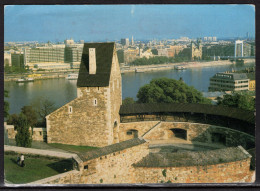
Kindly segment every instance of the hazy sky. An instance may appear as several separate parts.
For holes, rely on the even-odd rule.
[[[255,36],[255,8],[251,5],[15,5],[15,6],[5,6],[4,21],[4,36],[5,42],[12,41],[37,41],[41,42],[50,40],[55,42],[62,41],[67,38],[73,38],[74,40],[97,41],[107,41],[119,40],[122,38],[129,38],[133,35],[135,39],[170,39],[185,36],[192,38],[207,36],[217,36],[218,38],[227,37],[245,37],[248,31],[250,36]]]

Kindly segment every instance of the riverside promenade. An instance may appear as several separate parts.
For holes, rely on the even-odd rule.
[[[231,65],[236,63],[229,60],[219,60],[217,61],[200,62],[198,61],[188,62],[172,63],[153,65],[132,66],[126,67],[121,67],[121,73],[136,72],[143,72],[152,71],[167,70],[174,69],[175,66],[182,66],[186,68],[190,68],[207,67],[214,67],[216,66]],[[255,62],[255,59],[244,59],[244,63],[250,63]]]

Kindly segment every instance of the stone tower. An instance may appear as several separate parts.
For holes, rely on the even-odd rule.
[[[77,84],[77,98],[47,116],[47,128],[48,142],[78,145],[98,146],[99,147],[109,145],[118,142],[118,137],[120,118],[119,113],[120,105],[122,104],[121,81],[121,75],[118,60],[114,43],[85,43],[84,46]]]

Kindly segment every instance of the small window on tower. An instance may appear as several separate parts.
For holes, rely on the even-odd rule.
[[[69,111],[68,111],[70,115],[72,112],[72,106],[69,106]]]
[[[97,106],[97,99],[94,99],[94,106]]]

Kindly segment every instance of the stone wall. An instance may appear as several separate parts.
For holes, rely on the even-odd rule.
[[[37,141],[44,141],[45,138],[43,137],[47,136],[46,133],[46,128],[33,128],[32,139],[32,140]]]
[[[37,141],[44,141],[44,137],[46,136],[46,128],[38,128],[34,127],[33,129],[33,133],[31,132],[31,128],[29,128],[29,130],[32,135],[32,140]],[[15,136],[17,132],[18,131],[14,130],[14,125],[7,125],[5,122],[5,126],[8,136],[9,139],[15,139]]]
[[[46,184],[79,184],[80,182],[81,175],[80,171],[74,170],[67,172],[53,176],[47,178],[32,182],[28,183],[31,187],[33,185]]]
[[[146,133],[146,132],[159,122],[160,121],[147,121],[145,122],[139,122],[125,123],[121,123],[119,128],[120,130],[119,135],[119,139],[120,143],[122,141],[128,140],[134,138],[134,134],[130,135],[129,135],[126,133],[130,130],[136,130],[138,131],[138,135],[139,137]]]
[[[7,125],[6,121],[4,124],[9,140],[10,139],[15,139],[15,134],[16,136],[17,131],[14,130],[14,125]]]
[[[89,169],[84,169],[82,175],[81,182],[85,184],[98,184],[103,183],[107,184],[130,183],[135,183],[135,177],[134,168],[132,164],[137,162],[147,155],[148,155],[149,151],[148,146],[148,142],[140,145],[123,150],[119,152],[112,153],[108,155],[84,162],[84,166]]]
[[[171,130],[172,129],[183,129],[187,131],[187,141],[191,141],[211,143],[213,142],[212,134],[216,133],[225,137],[225,143],[222,143],[226,146],[236,146],[240,145],[247,149],[251,147],[253,148],[254,146],[255,138],[252,136],[248,134],[242,132],[227,128],[223,127],[210,125],[206,124],[193,123],[181,122],[162,122],[161,124],[153,129],[143,137],[146,139],[151,140],[158,140],[169,139],[175,136]],[[142,125],[142,122],[139,122],[140,126]],[[148,122],[144,122],[144,127],[145,125]]]
[[[78,97],[67,104],[63,106],[46,117],[47,121],[47,143],[58,143],[76,145],[100,146],[104,146],[109,144],[109,137],[108,137],[110,129],[109,128],[110,126],[108,122],[108,114],[107,110],[108,104],[107,98],[110,93],[108,87],[85,87],[81,88],[78,88]]]
[[[118,143],[119,141],[119,133],[120,117],[119,113],[120,107],[122,103],[122,85],[121,74],[117,56],[116,49],[114,48],[112,64],[110,79],[110,98],[109,96],[110,102],[110,108],[108,108],[110,111],[111,119],[110,123],[111,127],[111,136],[113,139],[113,143]]]
[[[199,166],[172,167],[159,168],[141,167],[136,167],[135,171],[136,183],[164,183],[169,181],[172,183],[224,183],[247,182],[251,182],[251,177],[252,175],[249,170],[250,162],[250,158],[244,160],[232,162],[213,165]]]

